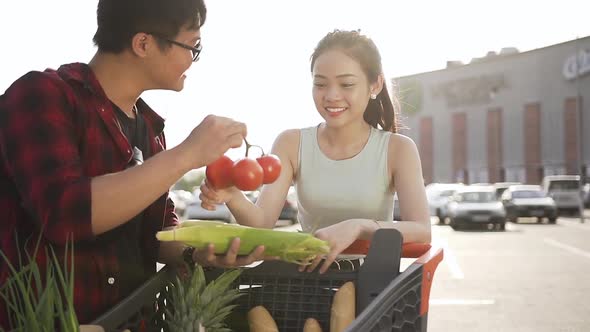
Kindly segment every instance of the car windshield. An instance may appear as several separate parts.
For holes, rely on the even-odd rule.
[[[545,197],[545,193],[541,191],[537,190],[520,190],[512,192],[512,196],[514,198],[540,198]]]
[[[440,196],[443,197],[448,197],[453,195],[456,191],[457,190],[444,190],[440,192]]]
[[[494,201],[495,199],[495,193],[493,192],[464,192],[459,195],[459,201],[466,202],[475,202],[477,203]]]
[[[561,181],[552,181],[549,186],[549,191],[565,191],[578,190],[579,186],[579,181],[575,180],[563,180]]]
[[[430,201],[434,200],[438,200],[442,198],[447,198],[453,195],[457,190],[456,188],[446,187],[447,188],[435,187],[430,187],[432,188],[427,188],[426,191],[427,199]]]

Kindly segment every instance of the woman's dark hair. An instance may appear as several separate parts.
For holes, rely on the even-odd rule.
[[[360,64],[370,83],[374,83],[378,80],[378,76],[383,74],[380,54],[376,46],[372,40],[358,31],[352,31],[334,30],[321,39],[315,49],[311,57],[311,71],[318,57],[325,52],[331,50],[336,49],[340,50]],[[400,127],[396,115],[399,108],[398,103],[391,100],[384,80],[383,88],[375,100],[370,99],[364,114],[364,118],[366,122],[375,128],[379,128],[396,133]]]
[[[119,53],[131,46],[131,41],[134,35],[140,32],[153,33],[160,37],[168,39],[174,39],[183,27],[190,29],[198,29],[204,24],[206,17],[206,7],[203,0],[99,0],[97,11],[97,18],[98,28],[94,36],[93,41],[100,51],[111,53]],[[159,46],[164,49],[168,44],[159,39]]]

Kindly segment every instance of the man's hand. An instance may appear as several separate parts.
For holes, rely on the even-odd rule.
[[[228,149],[240,147],[247,134],[247,129],[245,124],[225,117],[221,117],[212,115],[208,115],[198,126],[194,128],[190,134],[179,146],[182,150],[185,157],[183,159],[189,162],[191,168],[198,168],[208,165],[223,155]]]
[[[225,255],[217,255],[214,251],[215,249],[213,244],[209,244],[206,250],[200,250],[196,249],[193,253],[193,260],[202,266],[211,266],[223,268],[229,268],[245,266],[257,261],[278,259],[275,257],[264,257],[264,246],[259,246],[248,255],[246,256],[239,256],[238,253],[240,245],[240,238],[234,238]]]

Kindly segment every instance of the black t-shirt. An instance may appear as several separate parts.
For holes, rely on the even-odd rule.
[[[146,271],[141,246],[141,242],[143,211],[127,222],[114,229],[99,236],[98,240],[116,244],[117,255],[120,259],[121,265],[119,268],[120,275],[118,276],[121,296],[127,296],[152,275],[154,271]],[[151,156],[148,133],[145,120],[139,112],[135,114],[135,118],[129,118],[119,107],[112,103],[112,105],[123,133],[127,138],[134,152],[133,158],[127,167],[133,167],[142,163]]]

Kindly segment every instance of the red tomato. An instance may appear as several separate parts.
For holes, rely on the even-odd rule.
[[[250,191],[255,190],[262,185],[263,177],[264,173],[262,167],[258,164],[256,160],[248,158],[242,158],[234,163],[232,171],[232,179],[235,186],[239,189],[245,191]]]
[[[206,177],[208,181],[214,189],[223,189],[231,187],[233,185],[232,178],[232,170],[234,162],[228,157],[224,155],[206,167]]]
[[[256,159],[262,168],[264,173],[263,180],[263,184],[267,184],[272,183],[278,178],[281,172],[281,163],[279,158],[276,155],[271,154],[265,155]]]

